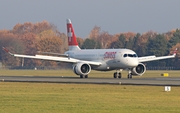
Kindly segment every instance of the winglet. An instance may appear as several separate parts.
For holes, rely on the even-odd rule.
[[[3,47],[2,48],[5,52],[10,54],[11,55],[15,55],[10,52],[9,51],[7,48]]]
[[[175,57],[177,53],[177,48],[176,48],[173,54]]]

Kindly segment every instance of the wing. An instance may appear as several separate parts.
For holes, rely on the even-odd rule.
[[[138,58],[139,62],[145,62],[152,61],[165,59],[174,58],[175,57],[177,52],[177,47],[176,50],[175,50],[173,55],[167,56],[162,56],[158,57],[154,56],[150,56],[140,57]]]
[[[49,52],[44,52],[38,51],[38,53],[51,55],[56,55],[64,57],[68,57],[68,54],[62,54]]]
[[[3,47],[3,50],[11,55],[15,57],[27,58],[36,59],[44,60],[55,61],[64,62],[71,63],[75,63],[82,62],[87,63],[91,65],[98,65],[96,66],[101,65],[101,62],[90,61],[86,61],[73,58],[69,57],[62,57],[54,56],[40,55],[36,55],[34,56],[28,55],[14,54],[10,52],[9,51],[8,49]],[[67,54],[64,54],[64,56],[67,56]],[[63,56],[62,53],[61,55]]]

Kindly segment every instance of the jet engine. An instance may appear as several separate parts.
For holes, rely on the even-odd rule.
[[[132,74],[133,75],[140,76],[144,74],[146,70],[146,68],[144,64],[140,63],[139,63],[137,67],[132,68],[131,72]]]
[[[90,65],[86,63],[80,62],[81,63],[77,63],[77,64],[73,66],[73,70],[75,74],[80,75],[88,75],[89,74],[91,70],[91,66]]]

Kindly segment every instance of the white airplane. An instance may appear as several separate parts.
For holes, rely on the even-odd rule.
[[[175,50],[173,55],[167,56],[155,57],[157,56],[152,56],[138,57],[136,53],[133,51],[129,49],[80,49],[77,42],[73,27],[70,19],[67,19],[67,33],[68,39],[69,51],[67,51],[63,54],[45,52],[43,53],[51,54],[51,56],[43,55],[37,55],[33,56],[27,55],[14,54],[10,52],[9,51],[9,50],[3,47],[3,50],[15,57],[38,59],[54,61],[65,62],[72,63],[74,73],[82,78],[88,78],[88,74],[92,71],[90,70],[105,71],[116,70],[116,71],[113,75],[114,78],[120,78],[122,77],[121,72],[124,68],[128,70],[128,76],[129,80],[133,76],[140,76],[144,74],[146,70],[146,69],[145,65],[141,62],[146,62],[151,61],[165,59],[174,58],[176,54],[177,50],[178,49]],[[52,56],[54,55],[60,55],[58,56]]]

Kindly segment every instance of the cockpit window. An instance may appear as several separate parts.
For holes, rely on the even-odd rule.
[[[137,54],[124,54],[124,57],[137,57]]]
[[[137,54],[133,54],[133,57],[138,57]]]
[[[133,57],[133,55],[132,54],[128,54],[128,57]]]
[[[127,57],[127,54],[124,54],[124,57]]]

